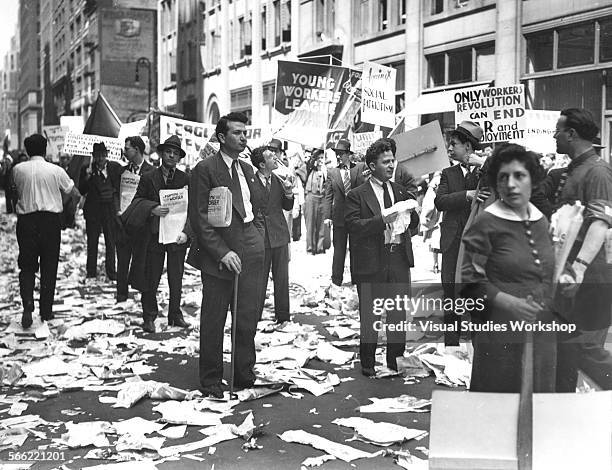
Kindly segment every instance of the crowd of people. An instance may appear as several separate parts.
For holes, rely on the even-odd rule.
[[[569,165],[551,170],[548,159],[515,144],[499,144],[493,149],[481,150],[482,129],[473,122],[463,121],[449,134],[449,167],[418,179],[396,160],[396,143],[391,137],[374,141],[361,160],[352,152],[349,140],[341,139],[332,147],[337,163],[328,168],[329,152],[316,148],[306,160],[285,155],[285,146],[278,138],[247,153],[246,116],[237,112],[221,117],[215,129],[221,150],[198,163],[188,174],[179,168],[185,152],[177,135],[156,146],[162,164],[154,167],[144,159],[145,144],[139,136],[127,137],[124,148],[125,166],[109,159],[105,144],[94,144],[91,164],[82,167],[76,186],[61,167],[45,161],[46,139],[36,133],[23,142],[30,159],[11,168],[11,187],[15,188],[20,291],[23,304],[22,327],[32,326],[34,276],[40,266],[40,313],[43,320],[51,319],[60,243],[61,218],[67,201],[82,195],[87,239],[86,277],[97,277],[99,235],[104,234],[106,277],[116,283],[116,302],[127,300],[130,286],[140,292],[144,332],[154,333],[159,309],[156,297],[165,264],[169,287],[168,324],[188,329],[180,308],[184,262],[201,271],[202,293],[199,376],[202,393],[215,397],[223,397],[223,332],[228,310],[235,314],[235,358],[233,376],[237,387],[251,387],[255,380],[255,334],[262,315],[269,275],[273,278],[275,321],[280,324],[292,320],[289,293],[290,243],[301,239],[303,213],[307,252],[316,255],[333,246],[330,288],[343,285],[348,246],[351,282],[356,285],[360,303],[360,362],[363,375],[374,376],[378,333],[374,327],[371,297],[393,297],[394,292],[411,293],[411,268],[427,260],[414,258],[411,238],[420,231],[430,242],[434,273],[440,273],[444,299],[484,298],[487,308],[470,316],[470,322],[504,325],[516,320],[531,324],[556,322],[577,324],[578,331],[570,335],[535,333],[534,387],[536,391],[575,391],[578,369],[585,371],[601,388],[612,389],[612,359],[604,346],[610,322],[612,299],[612,266],[605,247],[612,225],[612,167],[600,158],[593,143],[599,131],[589,111],[573,108],[562,111],[555,130],[556,152],[568,156]],[[518,392],[524,332],[475,331],[466,336],[459,325],[466,318],[451,309],[444,309],[445,344],[451,348],[463,339],[473,343],[472,391]],[[549,228],[550,217],[559,207],[579,200],[585,208],[584,221],[560,279],[554,279],[555,254]],[[160,201],[160,192],[184,190],[188,190],[188,208],[174,240],[166,241],[160,232],[170,209]],[[387,333],[386,366],[397,371],[397,359],[404,354],[405,332],[390,328]],[[219,218],[208,215],[220,192],[232,200]],[[399,308],[386,310],[387,325],[405,321],[407,312]],[[127,175],[136,180],[136,192],[129,194],[122,183]]]

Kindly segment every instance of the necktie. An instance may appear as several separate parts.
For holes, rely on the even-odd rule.
[[[166,179],[166,185],[169,185],[173,180],[174,175],[175,171],[174,169],[169,169],[167,178]]]
[[[135,164],[131,163],[130,163],[128,167],[128,171],[132,173],[137,174],[137,168]]]
[[[271,177],[267,177],[266,180],[266,189],[268,193],[270,193],[271,181]]]
[[[350,178],[348,170],[341,170],[343,182],[344,190],[345,194],[349,193],[350,187]]]
[[[232,178],[232,183],[230,189],[232,193],[233,200],[233,204],[238,212],[244,221],[246,216],[240,183],[238,174],[237,169],[238,161],[234,160],[232,164],[232,170],[231,168]]]
[[[383,196],[384,208],[388,208],[392,206],[392,202],[388,187],[388,185],[385,181],[382,186],[383,186]]]

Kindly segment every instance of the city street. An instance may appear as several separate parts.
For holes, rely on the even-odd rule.
[[[328,453],[306,445],[284,442],[278,436],[288,430],[302,430],[372,454],[385,448],[400,454],[356,459],[350,464],[338,459],[325,463],[325,468],[393,468],[398,457],[404,468],[420,469],[427,458],[428,434],[386,448],[359,441],[346,443],[355,435],[352,429],[331,423],[338,418],[360,417],[428,432],[430,412],[361,413],[358,407],[370,404],[370,398],[392,398],[406,395],[428,401],[435,386],[433,374],[426,378],[365,378],[356,359],[358,326],[355,308],[356,295],[350,287],[342,287],[341,302],[325,296],[332,251],[316,256],[306,254],[304,240],[292,243],[290,269],[293,324],[284,328],[285,333],[257,333],[258,352],[260,377],[276,373],[289,364],[288,357],[306,352],[305,366],[305,382],[320,397],[293,383],[282,392],[235,405],[221,421],[225,423],[242,424],[251,411],[256,428],[252,448],[247,451],[243,437],[162,457],[154,449],[136,450],[144,442],[162,449],[203,440],[202,432],[211,426],[189,425],[183,437],[172,439],[154,433],[143,438],[121,436],[117,430],[98,431],[84,430],[68,433],[67,423],[104,421],[114,423],[136,417],[159,423],[161,415],[153,410],[161,401],[146,396],[128,409],[112,407],[122,385],[137,380],[162,382],[187,392],[198,391],[198,329],[185,333],[175,327],[151,336],[142,333],[139,302],[114,305],[114,285],[104,280],[83,285],[85,258],[83,220],[79,217],[77,229],[63,232],[55,312],[47,336],[36,340],[32,334],[37,322],[26,334],[21,328],[16,263],[15,216],[3,216],[0,235],[4,249],[1,259],[2,285],[0,324],[0,353],[3,357],[4,382],[0,396],[0,437],[12,434],[26,438],[19,447],[0,450],[0,460],[7,464],[19,449],[18,459],[50,458],[35,462],[31,468],[78,468],[113,463],[117,459],[143,459],[141,467],[129,461],[124,468],[168,468],[298,468],[307,457],[317,457]],[[182,305],[189,323],[199,326],[200,283],[195,270],[186,270]],[[415,236],[417,266],[413,273],[414,279],[433,280],[430,254]],[[107,322],[101,328],[118,334],[70,334],[79,325],[92,325],[94,320]],[[271,325],[268,302],[259,329]],[[24,373],[11,385],[14,371],[12,365],[17,363]],[[321,347],[346,344],[332,351],[329,358]],[[230,353],[229,322],[226,326],[226,353]],[[198,409],[209,401],[196,397],[192,401]],[[336,325],[341,338],[328,332],[329,325]],[[293,343],[293,353],[284,354],[279,350]],[[275,349],[278,354],[275,360],[265,360]],[[164,328],[165,317],[158,320],[158,331]],[[162,280],[162,297],[168,290]],[[230,356],[226,354],[226,379]],[[146,426],[141,422],[137,428],[144,432]],[[34,361],[50,370],[40,370]],[[14,410],[27,406],[20,414]],[[409,465],[411,453],[416,459]]]

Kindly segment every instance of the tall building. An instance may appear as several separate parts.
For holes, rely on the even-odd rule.
[[[16,148],[20,146],[18,139],[18,102],[17,97],[19,77],[19,33],[11,38],[9,51],[4,56],[2,62],[2,67],[0,71],[0,140],[8,135],[10,143],[9,149]]]
[[[177,57],[179,14],[179,6],[176,0],[159,0],[158,7],[158,21],[159,27],[158,50],[159,63],[158,72],[158,87],[159,107],[162,111],[171,112],[178,112],[177,102]]]
[[[41,116],[42,108],[41,104],[40,61],[40,24],[38,20],[40,12],[40,0],[21,0],[19,11],[20,56],[19,65],[18,108],[19,118],[18,142],[21,148],[24,137],[41,131]]]
[[[235,109],[246,112],[255,124],[263,125],[272,122],[274,89],[278,59],[320,61],[322,56],[331,63],[360,67],[368,60],[396,68],[396,111],[406,110],[410,125],[418,125],[437,118],[447,130],[454,126],[454,114],[441,103],[440,92],[485,84],[500,86],[525,83],[527,108],[557,110],[571,106],[585,107],[593,112],[600,124],[602,141],[608,148],[604,154],[609,161],[612,138],[612,0],[502,0],[242,0],[202,0],[203,122],[215,122],[219,115]]]
[[[39,76],[43,86],[43,95],[45,124],[57,123],[61,115],[77,115],[86,119],[99,92],[103,93],[121,120],[126,122],[145,117],[150,105],[156,107],[157,99],[157,33],[157,0],[41,0],[41,53],[42,61]]]

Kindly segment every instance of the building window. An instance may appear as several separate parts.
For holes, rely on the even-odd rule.
[[[387,0],[378,0],[378,30],[381,31],[389,29],[388,14],[388,4]]]
[[[274,47],[280,46],[281,41],[281,9],[280,0],[276,0],[273,2],[274,20]]]
[[[431,15],[442,13],[444,9],[444,4],[445,0],[430,0],[431,2]]]
[[[247,117],[250,123],[252,115],[252,91],[251,87],[241,89],[232,91],[230,94],[231,112],[240,112],[244,113]]]
[[[316,29],[315,33],[318,40],[322,41],[330,37],[335,27],[335,0],[316,0],[315,6],[316,8],[315,15],[316,25]]]
[[[398,24],[402,25],[406,23],[406,4],[407,0],[400,0],[399,16],[399,20]]]
[[[395,97],[395,110],[398,114],[405,106],[405,94],[404,90],[405,86],[405,62],[397,62],[388,65],[396,70]]]
[[[267,9],[264,5],[263,10],[261,16],[261,47],[262,51],[266,50],[267,25],[266,16]]]
[[[370,33],[370,25],[369,4],[369,0],[359,0],[359,27],[360,25],[359,31],[362,36]]]
[[[612,18],[609,18],[600,22],[600,46],[599,61],[602,62],[612,61]],[[612,98],[612,95],[609,97]]]
[[[480,45],[463,49],[459,49],[437,54],[433,54],[426,57],[428,66],[428,87],[435,87],[475,81],[488,81],[494,79],[495,65],[495,50],[494,43],[487,43]]]
[[[282,42],[291,42],[291,5],[290,0],[282,4],[281,10],[281,20],[282,38]]]
[[[595,23],[589,23],[561,29],[558,32],[558,67],[561,68],[594,63],[595,35]]]
[[[552,70],[553,66],[553,30],[541,32],[526,36],[526,48],[527,72],[530,73],[548,70]]]

